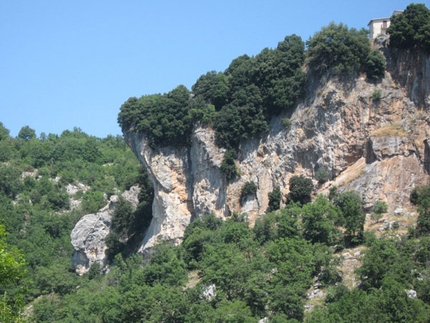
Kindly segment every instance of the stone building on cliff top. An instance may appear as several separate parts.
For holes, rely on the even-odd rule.
[[[375,39],[378,35],[384,34],[385,36],[387,28],[390,26],[390,22],[392,16],[399,14],[403,12],[402,10],[395,10],[391,16],[391,17],[387,18],[375,18],[373,19],[368,23],[370,35],[369,35],[371,39]]]

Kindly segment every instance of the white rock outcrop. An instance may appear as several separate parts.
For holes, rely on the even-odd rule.
[[[98,262],[103,268],[108,264],[108,260],[106,254],[107,247],[104,241],[105,237],[110,233],[111,227],[111,221],[115,206],[118,201],[118,195],[112,195],[107,205],[94,214],[87,214],[82,217],[75,226],[71,233],[71,241],[74,251],[72,258],[72,266],[78,274],[82,274],[86,273],[94,262]],[[130,202],[135,209],[138,204],[139,187],[135,185],[121,195]]]
[[[319,192],[327,192],[330,185],[336,185],[342,190],[356,190],[363,198],[367,206],[371,206],[375,200],[387,201],[391,211],[401,204],[407,203],[410,190],[416,185],[429,183],[430,159],[430,150],[428,142],[430,135],[429,111],[430,107],[425,99],[430,93],[429,86],[416,84],[430,79],[430,59],[426,58],[415,66],[408,66],[409,79],[405,80],[400,77],[399,68],[392,69],[378,85],[367,82],[363,77],[344,80],[326,77],[316,78],[309,77],[306,92],[308,96],[291,112],[272,119],[269,132],[261,138],[245,140],[241,144],[237,166],[240,171],[240,178],[228,182],[220,172],[220,166],[225,150],[214,144],[214,130],[197,125],[192,134],[191,146],[182,148],[164,147],[152,149],[144,135],[125,131],[124,135],[127,142],[148,172],[154,187],[153,218],[139,251],[144,253],[155,245],[159,238],[177,243],[181,241],[185,228],[193,218],[209,213],[224,218],[234,213],[247,213],[251,223],[268,208],[268,194],[278,185],[285,197],[289,190],[289,179],[294,175],[304,175],[313,179]],[[242,185],[252,180],[258,187],[256,195],[241,202],[240,195]],[[314,178],[315,172],[322,167],[327,170],[331,181],[320,188]],[[372,94],[380,90],[381,100],[375,101]],[[285,128],[282,121],[287,116],[292,124]],[[414,76],[420,74],[418,82]]]

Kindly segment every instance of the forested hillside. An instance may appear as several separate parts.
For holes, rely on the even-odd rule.
[[[16,138],[10,137],[8,129],[0,123],[0,217],[2,254],[1,273],[1,282],[2,306],[9,304],[13,313],[38,296],[53,293],[66,294],[74,290],[79,283],[78,278],[70,266],[70,261],[73,250],[70,241],[70,232],[82,215],[95,212],[106,204],[109,196],[122,191],[139,182],[139,164],[121,137],[96,138],[88,135],[76,128],[72,131],[66,130],[60,135],[42,133],[37,137],[34,129],[27,126],[23,127]],[[3,266],[15,268],[12,273],[3,272]],[[16,265],[8,255],[9,251],[15,257]],[[6,307],[3,307],[0,315],[7,315]],[[7,320],[2,316],[1,321]]]
[[[76,128],[59,134],[38,134],[28,126],[23,127],[16,138],[10,137],[7,127],[0,122],[0,322],[312,322],[429,322],[430,311],[430,185],[414,186],[405,206],[408,212],[388,212],[390,206],[384,200],[376,199],[372,205],[364,205],[361,192],[338,189],[335,185],[322,187],[336,176],[321,167],[316,170],[314,178],[292,175],[287,183],[289,191],[284,197],[278,182],[266,196],[269,207],[251,223],[247,213],[227,213],[225,221],[210,213],[194,219],[187,227],[179,245],[160,239],[155,247],[143,255],[135,252],[152,219],[151,204],[155,196],[148,175],[121,136],[93,137]],[[292,114],[298,101],[316,93],[307,93],[311,80],[336,79],[340,84],[345,79],[362,79],[376,86],[386,75],[386,56],[370,43],[365,30],[350,29],[344,24],[329,23],[306,42],[295,35],[288,36],[273,49],[266,48],[254,57],[244,55],[234,59],[224,72],[212,71],[202,75],[190,90],[181,85],[169,92],[128,99],[121,107],[118,121],[124,132],[144,135],[154,152],[163,147],[189,147],[193,130],[198,124],[214,130],[216,144],[223,149],[224,158],[219,167],[225,183],[233,182],[242,175],[237,163],[243,141],[267,134],[273,117]],[[120,197],[114,207],[110,233],[106,238],[108,266],[93,262],[87,273],[79,276],[71,266],[72,249],[70,234],[76,223],[85,215],[96,212],[107,204],[111,196],[119,195],[134,185],[139,185],[139,203],[136,210]],[[411,4],[402,15],[395,16],[388,31],[392,39],[387,48],[396,53],[429,53],[430,11],[423,5]],[[239,203],[256,199],[259,182],[245,181],[237,197]],[[421,119],[409,120],[412,125],[428,123],[428,110],[420,109]],[[352,252],[356,269],[344,270],[343,266]],[[375,90],[371,100],[375,111],[382,94]],[[281,121],[286,130],[292,125],[288,116]],[[390,125],[402,134],[407,133],[397,125]],[[316,194],[318,189],[328,194]]]

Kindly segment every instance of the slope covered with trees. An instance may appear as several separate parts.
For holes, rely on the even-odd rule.
[[[0,317],[0,321],[12,322],[24,304],[41,295],[53,293],[60,295],[68,294],[79,284],[78,278],[71,268],[70,261],[73,250],[70,241],[70,232],[82,215],[95,212],[107,204],[107,198],[111,195],[123,191],[136,183],[141,183],[146,174],[139,174],[140,165],[121,137],[109,136],[103,139],[90,136],[76,128],[72,131],[66,130],[60,135],[42,133],[37,137],[34,129],[27,126],[23,127],[16,138],[9,137],[9,130],[0,123],[0,288],[1,315],[7,315],[11,318]],[[142,212],[147,212],[147,204],[152,202],[152,188],[148,188],[148,198],[141,190]],[[71,185],[76,188],[73,194],[66,192]]]
[[[329,197],[318,195],[312,199],[312,181],[305,177],[292,176],[286,206],[281,209],[282,192],[276,185],[269,195],[269,210],[250,227],[246,214],[233,214],[225,223],[210,213],[188,225],[180,247],[161,241],[147,260],[131,253],[132,247],[123,242],[142,233],[151,219],[152,190],[145,172],[139,171],[138,162],[121,137],[94,138],[77,129],[65,131],[60,135],[42,133],[38,137],[34,129],[24,126],[16,138],[10,137],[7,129],[0,123],[0,321],[9,322],[257,322],[266,316],[270,322],[427,322],[430,315],[430,237],[430,186],[418,187],[411,193],[411,202],[415,204],[419,214],[417,223],[409,226],[407,234],[397,235],[395,226],[379,236],[365,230],[365,214],[360,196],[352,192],[339,193],[333,188]],[[166,145],[181,146],[190,144],[193,127],[198,123],[214,128],[218,145],[227,148],[222,164],[223,172],[229,180],[241,175],[235,164],[241,140],[267,133],[271,117],[288,112],[303,97],[307,73],[329,73],[339,76],[366,73],[369,81],[374,82],[384,76],[385,62],[379,51],[372,51],[364,31],[349,29],[346,25],[330,23],[305,43],[296,35],[288,36],[273,49],[266,48],[254,57],[244,55],[234,59],[224,72],[204,73],[189,90],[181,85],[168,93],[131,98],[122,105],[118,121],[123,130],[144,133],[153,149]],[[106,198],[137,183],[141,184],[140,205],[134,213],[127,202],[120,199],[112,221],[112,232],[107,239],[111,267],[106,274],[96,262],[86,275],[78,276],[70,267],[71,254],[70,231],[82,215],[96,211],[106,204]],[[410,5],[402,15],[394,17],[389,31],[393,41],[389,45],[402,50],[427,49],[428,9],[421,5]],[[355,274],[360,284],[352,288],[346,285],[339,269],[342,252],[357,246],[363,247],[362,265]],[[308,294],[316,285],[327,294],[312,311],[307,312]],[[247,182],[242,188],[242,199],[256,194],[255,182]],[[373,207],[376,223],[388,207],[381,202]],[[69,184],[83,184],[86,188],[71,194],[66,190]],[[321,170],[318,181],[327,182],[327,173]],[[32,306],[22,315],[24,304]],[[403,42],[404,38],[413,41],[412,45]]]
[[[417,235],[412,227],[411,234],[400,239],[389,233],[384,239],[380,239],[370,232],[360,233],[356,229],[344,230],[352,209],[361,209],[360,199],[352,198],[352,192],[334,196],[332,201],[321,195],[312,202],[303,205],[292,203],[281,210],[269,213],[258,219],[253,228],[249,227],[245,215],[234,215],[225,222],[210,214],[194,221],[187,227],[182,244],[177,247],[162,241],[156,248],[149,263],[145,265],[139,255],[124,259],[120,255],[116,256],[112,270],[103,277],[95,267],[86,277],[80,278],[80,289],[63,296],[56,294],[38,300],[34,305],[34,319],[38,321],[75,322],[255,322],[267,316],[270,322],[370,322],[426,322],[430,314],[428,257],[430,253],[429,235]],[[364,242],[368,249],[365,253],[362,267],[355,273],[363,284],[351,290],[344,285],[338,267],[341,259],[334,254],[352,243],[356,245]],[[328,292],[324,304],[310,312],[305,311],[306,295],[315,284]],[[416,292],[415,299],[407,295],[410,290]],[[349,235],[353,235],[359,239],[353,242]],[[430,197],[421,195],[421,202]]]

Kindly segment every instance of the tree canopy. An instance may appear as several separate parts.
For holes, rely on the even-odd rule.
[[[392,16],[390,27],[386,30],[390,37],[389,47],[393,48],[408,49],[422,49],[430,53],[430,10],[423,4],[417,4],[411,3],[402,13]]]
[[[329,25],[324,27],[307,41],[307,60],[310,68],[318,72],[324,72],[332,69],[336,73],[351,73],[357,71],[364,66],[370,51],[370,44],[367,37],[367,30],[358,30],[354,28],[348,28],[348,26],[342,23],[336,24],[332,21]]]

